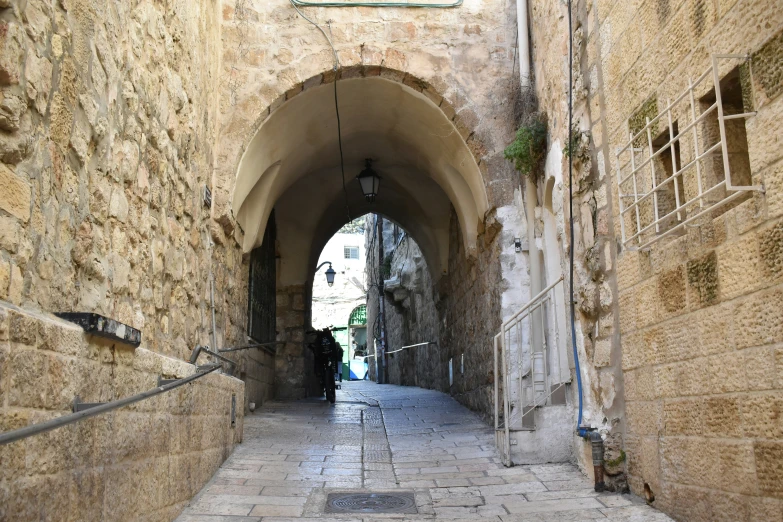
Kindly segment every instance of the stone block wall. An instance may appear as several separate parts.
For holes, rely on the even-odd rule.
[[[30,0],[0,3],[0,33],[3,47],[0,85],[0,298],[24,307],[49,311],[84,311],[101,313],[141,330],[145,348],[177,358],[186,358],[195,344],[210,344],[211,319],[209,286],[210,272],[214,273],[218,346],[244,342],[247,305],[247,261],[232,238],[225,238],[219,226],[210,226],[210,209],[203,204],[204,186],[211,186],[217,125],[215,97],[221,81],[219,70],[220,21],[218,0],[180,1],[161,6],[153,2],[57,1]],[[243,374],[259,373],[263,357],[240,354]]]
[[[443,304],[439,307],[441,360],[446,366],[452,358],[454,381],[450,391],[456,399],[488,420],[494,415],[494,375],[492,351],[495,335],[499,332],[501,324],[501,296],[505,283],[502,279],[500,261],[501,246],[498,240],[500,227],[492,214],[486,219],[478,238],[478,251],[475,257],[466,257],[460,235],[456,216],[452,212],[449,247],[449,274],[440,281],[438,287],[439,299]],[[463,356],[465,372],[460,374],[460,362]],[[448,367],[444,378],[448,379]]]
[[[618,327],[621,341],[625,407],[624,445],[629,485],[634,493],[655,495],[654,505],[681,520],[777,520],[783,516],[783,473],[783,431],[779,416],[783,386],[780,346],[783,340],[781,257],[783,221],[783,172],[778,123],[783,112],[779,63],[783,62],[783,15],[778,2],[741,0],[674,0],[653,2],[589,1],[580,3],[581,16],[586,23],[580,65],[588,89],[585,107],[595,124],[590,131],[601,176],[617,168],[614,150],[626,142],[632,117],[663,106],[710,66],[712,53],[750,54],[752,80],[743,86],[743,96],[754,98],[756,115],[745,120],[751,182],[764,185],[766,190],[719,209],[673,237],[661,239],[646,251],[623,251],[610,243],[608,260],[616,258]],[[609,181],[610,232],[620,238],[616,185]]]
[[[307,323],[305,310],[306,294],[305,285],[292,285],[277,290],[277,340],[286,342],[278,345],[274,363],[274,388],[277,397],[284,399],[299,399],[322,393],[314,376],[313,361],[310,350],[305,346],[304,328]]]
[[[572,342],[576,343],[582,377],[584,408],[583,424],[596,429],[605,435],[606,459],[616,464],[605,468],[609,488],[624,489],[623,437],[624,429],[624,406],[620,339],[617,327],[619,310],[615,304],[617,299],[610,173],[603,150],[605,132],[602,107],[598,102],[602,87],[600,70],[596,71],[596,58],[588,44],[598,37],[593,1],[573,1],[573,129],[578,139],[570,158],[563,153],[568,145],[568,56],[569,42],[568,11],[564,3],[533,0],[529,3],[530,12],[533,83],[539,110],[547,120],[549,139],[543,179],[538,181],[538,205],[543,207],[546,199],[544,187],[552,186],[552,209],[537,209],[537,226],[544,230],[543,222],[538,220],[538,213],[552,212],[555,221],[557,245],[543,241],[545,265],[558,258],[565,281],[566,320],[570,321],[568,285],[570,248],[574,250],[574,288],[576,339],[572,339],[569,327],[567,337],[569,365],[573,365]],[[592,474],[590,445],[575,435],[577,418],[573,418],[574,453],[583,471]],[[573,171],[573,207],[574,233],[572,238],[569,225],[569,160]],[[574,405],[578,400],[575,375],[572,370],[571,400]]]
[[[98,521],[103,520],[173,520],[189,500],[197,493],[242,439],[244,382],[216,372],[179,388],[126,407],[0,447],[0,520]],[[52,316],[24,311],[7,303],[0,303],[0,431],[7,431],[70,413],[73,399],[77,395],[85,402],[102,402],[126,397],[157,387],[158,377],[177,378],[193,374],[194,366],[154,352],[86,335],[81,328]],[[237,396],[236,426],[231,427],[231,395]]]
[[[490,206],[510,204],[515,186],[508,176],[510,169],[501,154],[513,132],[511,95],[515,79],[513,74],[515,27],[513,7],[500,0],[491,0],[462,6],[455,9],[418,9],[379,7],[335,8],[304,8],[304,12],[329,30],[342,67],[341,78],[379,75],[381,68],[396,81],[402,81],[432,99],[451,119],[475,156],[485,179]],[[233,80],[224,84],[220,91],[221,128],[216,149],[219,155],[215,173],[216,218],[229,236],[236,233],[230,206],[231,191],[241,156],[254,133],[273,111],[304,90],[334,81],[334,56],[329,45],[317,29],[299,16],[287,0],[225,2],[222,11],[223,73]]]
[[[64,354],[52,338],[2,339],[3,432],[66,411],[75,392],[88,402],[122,397],[153,387],[159,374],[181,375],[194,370],[183,362],[196,344],[211,345],[210,273],[214,274],[217,345],[223,347],[245,342],[248,264],[235,242],[210,221],[212,211],[203,204],[203,187],[211,186],[218,128],[216,96],[220,85],[220,1],[212,0],[168,2],[83,0],[13,0],[0,2],[0,300],[25,309],[14,314],[43,314],[42,324],[53,324],[47,313],[65,311],[97,312],[141,330],[142,346],[134,351],[79,338]],[[3,449],[15,465],[4,466],[2,506],[17,519],[57,519],[64,513],[73,513],[73,520],[171,518],[229,454],[235,437],[224,430],[226,396],[236,392],[239,409],[249,400],[260,403],[271,395],[273,357],[253,350],[230,355],[238,361],[237,375],[248,381],[247,397],[241,383],[214,375],[160,399]]]
[[[488,419],[494,414],[493,395],[494,378],[491,351],[494,336],[500,328],[500,299],[502,288],[500,261],[500,246],[496,240],[500,227],[491,215],[478,239],[478,256],[466,256],[456,215],[452,210],[449,241],[449,271],[434,285],[415,241],[406,238],[390,255],[391,277],[402,272],[401,287],[384,292],[388,351],[396,350],[405,345],[434,340],[439,343],[435,346],[414,348],[388,357],[389,382],[393,384],[415,385],[450,393],[459,401]],[[371,290],[368,299],[368,338],[379,337],[378,310],[378,292]],[[377,243],[373,249],[368,247],[368,281],[372,282],[378,279]],[[453,385],[449,386],[448,364],[451,358],[453,367]],[[374,363],[371,358],[371,376],[375,378]],[[465,372],[460,372],[463,355]],[[416,305],[411,305],[411,299],[416,299]],[[404,243],[411,240],[410,248]]]
[[[397,245],[392,253],[390,265],[391,276],[397,280],[400,284],[385,288],[386,325],[389,351],[399,350],[403,346],[426,342],[439,343],[439,318],[433,290],[432,279],[422,253],[417,243],[407,234]],[[407,349],[399,353],[388,356],[389,383],[416,386],[448,392],[447,378],[442,360],[443,352],[438,344]],[[372,258],[377,268],[377,253]]]

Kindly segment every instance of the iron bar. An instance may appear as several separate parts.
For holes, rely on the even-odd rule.
[[[221,355],[220,354],[209,349],[209,347],[197,345],[192,352],[189,363],[195,364],[199,356],[202,352],[206,353],[212,356],[229,364],[234,368],[236,367],[236,363],[230,359]]]
[[[503,323],[502,330],[504,330],[516,319],[539,300],[543,297],[553,288],[559,283],[564,280],[564,276],[562,274],[557,280],[545,288],[538,294],[536,295],[516,313]]]
[[[688,169],[695,163],[703,159],[714,152],[721,147],[721,143],[719,142],[713,145],[699,156],[692,160],[680,169],[675,175],[678,176]],[[686,206],[691,203],[702,197],[711,190],[721,185],[723,182],[718,183],[699,196],[693,198],[682,205]],[[653,192],[652,191],[646,193],[631,206],[633,206],[643,202],[651,196]],[[671,181],[674,176],[671,177],[666,179],[654,187],[654,190],[658,190]],[[631,208],[629,207],[625,209],[626,213]]]
[[[400,352],[406,349],[415,347],[428,345],[432,344],[436,344],[437,346],[437,342],[425,342],[423,343],[419,343],[411,345],[401,347],[400,349],[388,352],[387,351],[387,355],[389,355]]]
[[[722,205],[730,202],[745,193],[742,191],[736,191],[729,196],[705,208],[704,211],[686,219],[674,227],[662,233],[658,236],[636,248],[640,250],[652,244],[652,243],[669,235],[698,218],[703,216],[707,212]]]
[[[56,429],[63,426],[77,422],[81,420],[117,409],[171,390],[200,378],[220,368],[219,363],[205,367],[200,367],[196,373],[168,384],[128,397],[105,403],[40,423],[0,434],[0,445],[7,444],[35,435]]]
[[[285,344],[287,341],[272,341],[274,342],[257,343],[235,347],[227,348],[218,350],[219,353],[222,353],[238,351],[254,348],[259,348],[272,355],[276,355],[276,350],[268,348],[266,347],[279,344]]]
[[[669,110],[678,103],[687,95],[687,90],[677,98],[667,107],[660,112],[657,116],[650,121],[650,123],[655,123],[662,116],[664,111]],[[636,135],[632,135],[629,143],[619,151],[619,154],[623,152],[631,145],[633,141],[642,136],[645,131],[643,127]],[[708,69],[698,78],[696,80],[693,84],[694,87],[700,83],[706,78],[707,78],[712,70]]]

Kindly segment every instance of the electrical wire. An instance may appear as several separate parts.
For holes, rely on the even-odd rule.
[[[331,39],[322,28],[321,26],[301,12],[294,1],[295,0],[290,0],[291,4],[299,15],[304,19],[313,25],[321,32],[328,42],[333,52],[334,60],[335,62],[334,69],[335,73],[340,67],[340,64],[338,55],[335,48],[332,43]]]
[[[344,157],[341,133],[341,125],[337,89],[337,83],[340,76],[341,66],[338,55],[330,37],[319,24],[306,16],[297,6],[294,0],[289,0],[292,6],[300,16],[319,30],[328,42],[332,50],[334,59],[334,64],[333,69],[335,73],[334,84],[334,98],[337,123],[338,143],[340,157],[341,179],[345,202],[346,212],[348,222],[352,221],[345,178],[345,172]],[[327,23],[331,34],[331,27],[330,22]]]
[[[583,395],[580,366],[577,347],[575,321],[574,265],[575,238],[574,233],[573,190],[573,161],[569,158],[569,222],[571,244],[569,250],[570,261],[569,266],[570,273],[569,282],[570,306],[570,319],[572,346],[575,364],[575,370],[577,382],[579,406],[578,414],[577,431],[580,437],[586,437],[587,429],[582,427],[583,415]],[[568,0],[569,60],[568,118],[568,146],[571,147],[573,130],[573,40],[572,17],[572,1]]]
[[[345,174],[343,150],[341,134],[341,123],[339,111],[337,88],[337,72],[336,74],[334,84],[334,96],[337,124],[338,140],[338,144],[340,156],[341,178],[345,202],[346,211],[348,222],[352,219],[349,205],[348,196],[345,179]]]

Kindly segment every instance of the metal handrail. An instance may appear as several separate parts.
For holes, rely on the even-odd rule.
[[[195,374],[135,395],[125,398],[93,406],[87,409],[29,426],[11,431],[0,433],[0,446],[28,437],[56,429],[65,425],[77,422],[86,418],[99,415],[146,399],[173,389],[196,380],[220,368],[220,363],[199,367]]]
[[[216,352],[211,350],[208,346],[197,345],[194,349],[191,355],[190,359],[190,363],[195,365],[199,355],[203,352],[208,354],[231,365],[233,369],[236,367],[236,363],[232,360]]]
[[[406,349],[421,346],[425,346],[433,344],[437,345],[439,343],[435,342],[426,342],[422,343],[419,343],[411,345],[401,347],[400,349],[389,352],[386,352],[387,356],[395,353],[400,352]]]
[[[564,275],[561,275],[558,279],[533,297],[514,314],[502,324],[501,331],[517,319],[525,312],[543,298],[551,290],[564,279]]]
[[[432,341],[430,342],[419,343],[415,344],[401,347],[400,349],[389,352],[386,352],[386,355],[390,355],[404,350],[410,348],[421,346],[430,345],[432,344],[437,345],[437,342]],[[363,357],[365,359],[376,356],[375,354],[371,354]]]
[[[266,347],[279,344],[285,344],[287,341],[273,341],[275,342],[258,343],[222,349],[218,349],[218,352],[221,353],[231,352],[254,348],[259,348],[271,355],[275,355],[277,351]]]

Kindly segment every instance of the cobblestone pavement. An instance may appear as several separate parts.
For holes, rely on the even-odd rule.
[[[503,467],[494,448],[492,431],[480,418],[443,393],[418,388],[376,384],[371,382],[344,383],[334,407],[322,400],[272,402],[245,418],[243,442],[180,516],[178,522],[284,522],[315,518],[323,522],[374,522],[384,520],[488,520],[500,522],[542,521],[572,521],[606,519],[640,522],[667,521],[671,519],[630,495],[594,493],[591,482],[571,464],[558,464]],[[415,514],[323,514],[329,492],[378,492],[415,491]]]

